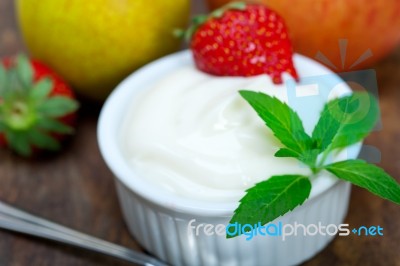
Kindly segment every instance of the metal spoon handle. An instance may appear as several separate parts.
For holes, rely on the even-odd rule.
[[[44,238],[72,245],[97,252],[105,254],[141,265],[152,266],[165,266],[166,264],[152,257],[129,249],[88,235],[79,232],[30,214],[4,203],[0,202],[0,228],[26,234]]]

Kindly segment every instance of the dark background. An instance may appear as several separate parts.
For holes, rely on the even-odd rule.
[[[9,203],[33,213],[67,226],[109,241],[124,245],[133,249],[142,250],[128,232],[123,220],[117,200],[112,175],[101,158],[96,141],[96,128],[98,108],[87,108],[89,103],[82,103],[86,107],[81,110],[77,134],[67,146],[64,152],[54,157],[38,161],[24,160],[4,150],[0,150],[0,200]],[[362,189],[353,187],[349,212],[345,222],[351,227],[378,225],[384,228],[384,237],[361,236],[337,237],[328,247],[303,266],[323,265],[400,265],[400,207],[379,198]],[[367,138],[366,143],[379,148],[382,156],[380,165],[400,182],[400,124],[399,120],[400,108],[400,47],[385,59],[373,67],[377,73],[380,103],[382,112],[382,130],[373,133]],[[92,253],[42,240],[0,230],[0,265],[61,265],[127,265],[116,260]],[[19,34],[14,12],[14,0],[0,0],[0,56],[11,55],[24,50],[23,43]],[[193,8],[196,12],[203,9],[202,3],[196,2]]]

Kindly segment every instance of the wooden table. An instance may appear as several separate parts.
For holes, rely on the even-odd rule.
[[[77,134],[67,146],[64,152],[52,158],[33,161],[22,159],[4,150],[0,150],[0,199],[28,211],[89,234],[138,250],[142,250],[129,233],[121,215],[114,187],[113,178],[100,155],[96,139],[96,125],[99,107],[93,112],[84,107],[81,111]],[[353,188],[349,213],[345,221],[351,226],[378,225],[384,228],[384,237],[363,236],[337,237],[328,247],[304,265],[400,265],[400,227],[400,208],[394,204],[380,199],[361,189]],[[370,135],[365,143],[379,147],[382,157],[380,165],[400,181],[400,124],[399,120],[400,108],[400,48],[375,66],[379,85],[383,129]],[[0,230],[0,266],[7,265],[76,265],[128,265],[119,261],[99,255],[47,241]],[[24,50],[15,20],[13,0],[0,0],[0,56],[9,55]]]

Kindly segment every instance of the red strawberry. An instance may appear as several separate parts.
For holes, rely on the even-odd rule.
[[[282,83],[282,73],[287,72],[297,79],[298,77],[293,65],[292,58],[293,53],[291,44],[287,30],[283,19],[277,13],[265,6],[261,5],[247,5],[243,3],[234,3],[226,6],[223,9],[215,11],[209,16],[202,16],[194,20],[195,25],[189,31],[189,35],[193,34],[190,45],[192,50],[196,66],[201,70],[214,75],[225,76],[250,76],[262,74],[269,74],[275,83]]]
[[[0,67],[0,145],[8,146],[19,154],[25,156],[31,156],[34,151],[48,150],[52,151],[60,149],[60,142],[64,139],[66,135],[73,133],[73,128],[75,121],[78,105],[73,92],[69,86],[55,73],[47,67],[38,61],[31,60],[21,55],[14,58],[6,58],[1,60]]]

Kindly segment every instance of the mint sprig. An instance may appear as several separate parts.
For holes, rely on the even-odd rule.
[[[310,177],[318,178],[317,174],[323,171],[328,171],[339,178],[366,189],[374,194],[400,205],[400,184],[382,169],[376,166],[361,160],[346,160],[326,165],[326,160],[331,152],[362,141],[373,129],[379,117],[378,103],[374,96],[365,92],[358,92],[327,102],[310,137],[305,131],[302,122],[297,113],[286,104],[273,97],[260,92],[246,91],[240,91],[241,95],[253,108],[284,146],[276,152],[275,157],[293,157],[308,166],[312,171],[313,175],[308,177],[295,174],[291,174],[271,177],[265,181],[258,183],[246,191],[246,195],[240,200],[239,206],[235,211],[230,223],[263,225],[292,210],[303,203],[309,196],[311,189]]]

